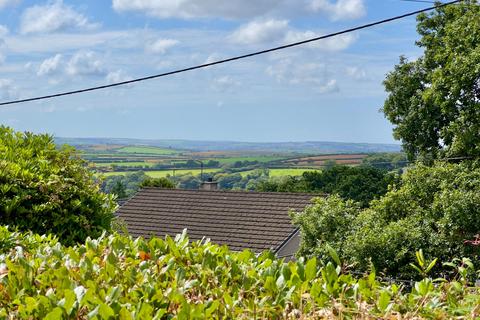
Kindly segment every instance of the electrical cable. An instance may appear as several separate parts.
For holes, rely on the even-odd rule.
[[[125,81],[118,82],[105,85],[97,86],[76,90],[47,95],[8,101],[4,102],[0,102],[0,106],[4,106],[34,101],[50,99],[58,97],[72,95],[131,84],[144,81],[168,76],[194,70],[208,67],[251,57],[302,45],[305,44],[345,34],[364,29],[383,24],[398,20],[443,7],[458,3],[464,0],[456,0],[451,2],[435,5],[435,6],[411,12],[382,20],[347,29],[325,35],[304,40],[259,51],[212,62],[158,74],[148,76]]]

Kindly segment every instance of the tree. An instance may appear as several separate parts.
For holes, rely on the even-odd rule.
[[[159,177],[161,178],[148,178],[145,180],[140,184],[140,188],[149,187],[153,187],[169,189],[173,189],[175,188],[175,184],[170,180],[169,179],[164,177]]]
[[[116,181],[116,182],[112,190],[112,193],[116,195],[118,199],[123,199],[127,197],[125,185],[120,181]]]
[[[308,192],[332,194],[337,194],[344,199],[349,199],[358,202],[361,206],[366,207],[370,201],[383,195],[388,191],[388,186],[397,182],[399,177],[384,170],[365,166],[355,167],[336,165],[321,171],[305,171],[301,177],[282,177],[260,182],[257,187],[257,191],[286,192]]]
[[[430,14],[420,14],[417,19],[418,23],[417,29],[421,38],[416,44],[425,50],[423,56],[414,61],[409,61],[404,57],[400,57],[400,63],[388,74],[384,83],[388,96],[382,109],[387,119],[394,124],[394,137],[402,141],[404,150],[410,159],[432,160],[442,157],[480,157],[480,7],[476,0],[467,0],[459,4],[442,7]]]
[[[354,265],[360,270],[368,270],[371,262],[378,271],[398,277],[409,277],[416,273],[408,264],[415,260],[415,252],[421,248],[427,257],[447,261],[460,257],[469,257],[478,264],[480,253],[479,249],[465,244],[465,241],[473,240],[480,230],[480,163],[469,163],[453,164],[442,162],[431,166],[419,165],[408,170],[402,177],[402,182],[378,200],[373,200],[368,208],[362,209],[353,202],[342,200],[335,196],[324,199],[317,199],[313,205],[300,214],[293,214],[293,222],[301,228],[302,241],[300,254],[326,257],[327,245],[331,246],[340,253],[342,260]],[[438,266],[435,272],[439,273],[446,270]]]
[[[9,128],[0,126],[0,224],[14,226],[20,230],[29,230],[41,234],[56,234],[62,242],[70,245],[84,240],[88,237],[99,237],[104,230],[110,230],[115,204],[112,197],[101,192],[85,162],[78,157],[73,148],[67,146],[57,149],[52,137],[48,135],[38,135],[30,133],[17,133]]]

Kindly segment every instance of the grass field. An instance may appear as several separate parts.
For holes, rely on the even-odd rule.
[[[153,147],[133,146],[128,146],[116,150],[117,152],[124,153],[143,154],[164,155],[170,155],[177,154],[180,152],[177,150],[169,149]]]
[[[155,165],[157,163],[149,162],[110,162],[106,163],[95,163],[95,166],[98,167],[110,167],[113,165],[128,167],[146,166],[150,167]]]
[[[241,157],[221,158],[222,157],[216,158],[212,158],[212,160],[214,160],[218,161],[222,164],[230,164],[234,163],[238,161],[257,161],[261,163],[263,163],[280,160],[285,159],[285,157],[267,156],[256,156],[252,157]]]
[[[173,175],[173,170],[160,170],[158,171],[145,171],[145,174],[153,178],[156,178],[165,177],[168,175]],[[175,170],[175,175],[180,175],[189,173],[193,175],[198,175],[202,172],[201,171],[200,169],[184,169],[180,170]],[[134,172],[136,171],[126,171],[128,172],[122,171],[111,172],[103,173],[104,176],[123,175]],[[220,169],[204,169],[203,172],[206,173],[210,173],[218,171]]]
[[[294,169],[284,168],[286,169],[281,168],[283,169],[269,169],[269,175],[270,177],[289,176],[299,176],[303,174],[304,172],[309,171],[318,171],[320,170],[308,169]],[[245,171],[240,173],[243,177],[254,171],[252,170],[250,171]]]

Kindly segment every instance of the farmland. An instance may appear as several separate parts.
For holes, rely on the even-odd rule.
[[[273,177],[288,175],[297,176],[306,171],[319,170],[332,163],[351,165],[359,165],[368,154],[308,154],[283,151],[235,150],[212,150],[208,151],[198,150],[176,149],[169,147],[160,147],[145,145],[100,144],[98,145],[77,145],[81,157],[90,162],[90,166],[98,173],[102,173],[106,176],[123,175],[129,172],[144,171],[148,176],[156,178],[161,177],[186,174],[199,175],[203,165],[204,173],[224,172],[222,171],[239,173],[244,177],[256,169],[269,169],[269,175]]]
[[[179,170],[163,170],[149,171],[145,171],[146,175],[152,178],[157,178],[176,175],[181,175],[188,174],[197,175],[201,174],[201,169],[181,169]],[[103,173],[105,176],[124,175],[130,172],[128,171],[110,171],[112,172],[107,172]],[[219,169],[204,169],[203,172],[206,173],[213,173],[219,171]]]

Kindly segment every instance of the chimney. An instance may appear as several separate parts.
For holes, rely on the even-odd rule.
[[[201,183],[200,189],[203,190],[217,190],[218,188],[218,182],[213,181],[213,179],[212,178],[208,178],[208,180]]]

